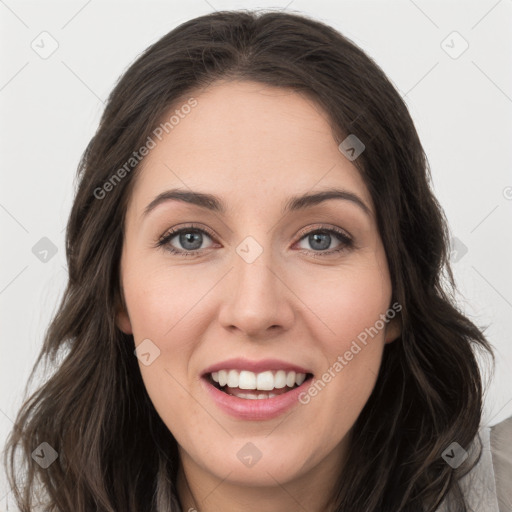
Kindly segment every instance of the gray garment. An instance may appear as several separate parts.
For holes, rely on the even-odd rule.
[[[481,427],[479,434],[482,445],[482,454],[478,463],[459,483],[468,502],[469,512],[512,512],[512,417],[492,427]],[[449,498],[447,498],[436,512],[449,512]],[[471,458],[472,449],[479,448],[479,444],[475,442],[468,452]]]
[[[512,512],[512,416],[510,418],[491,428],[490,439],[496,486],[498,503],[500,512]]]

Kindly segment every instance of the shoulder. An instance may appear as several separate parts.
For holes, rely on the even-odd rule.
[[[467,447],[466,458],[470,460],[475,460],[475,456],[480,452],[480,457],[477,464],[458,482],[463,493],[470,511],[487,512],[512,512],[512,417],[492,427],[485,426],[481,427],[471,446]],[[449,512],[451,496],[448,496],[443,502],[436,512]]]
[[[490,443],[497,496],[500,511],[512,511],[512,417],[511,417],[490,428]]]

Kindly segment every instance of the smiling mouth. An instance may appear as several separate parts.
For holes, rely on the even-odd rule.
[[[309,373],[287,372],[283,370],[256,373],[244,370],[240,371],[234,370],[222,370],[210,373],[205,376],[209,383],[219,390],[229,395],[239,398],[252,400],[259,399],[268,399],[282,395],[300,386],[305,382],[313,378],[313,374]]]

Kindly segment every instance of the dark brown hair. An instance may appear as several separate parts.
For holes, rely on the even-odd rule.
[[[454,471],[440,456],[454,440],[467,449],[478,436],[483,390],[475,349],[492,356],[491,348],[482,333],[455,305],[453,279],[448,260],[449,235],[443,212],[431,192],[428,162],[404,101],[376,63],[348,39],[329,26],[301,15],[281,12],[216,12],[183,23],[148,48],[126,71],[110,94],[98,129],[82,156],[78,171],[78,186],[67,228],[66,241],[69,281],[62,302],[47,332],[34,372],[43,361],[56,369],[25,402],[18,415],[4,454],[11,485],[20,510],[28,512],[39,495],[49,511],[165,512],[177,510],[175,479],[179,462],[176,441],[158,415],[147,395],[134,352],[134,340],[116,327],[116,313],[123,304],[119,273],[126,207],[139,163],[100,198],[98,192],[144,143],[166,113],[180,101],[220,80],[249,80],[306,94],[328,114],[337,143],[354,133],[366,146],[355,162],[374,201],[379,229],[389,264],[394,299],[401,305],[402,336],[385,348],[378,381],[353,430],[353,442],[333,500],[339,512],[433,512],[448,493],[452,498],[450,511],[467,511],[457,480],[473,466],[475,457]],[[31,452],[45,441],[60,455],[46,470],[32,461]]]

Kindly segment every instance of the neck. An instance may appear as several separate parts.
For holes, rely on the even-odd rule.
[[[230,473],[223,479],[211,474],[198,465],[180,449],[180,465],[177,477],[177,489],[183,512],[211,512],[221,510],[225,512],[237,512],[242,509],[246,512],[281,512],[285,510],[307,510],[313,512],[334,512],[335,508],[330,497],[333,496],[340,473],[345,452],[340,448],[307,473],[300,476],[293,480],[282,483],[273,478],[274,484],[265,486],[238,485],[229,481]]]

